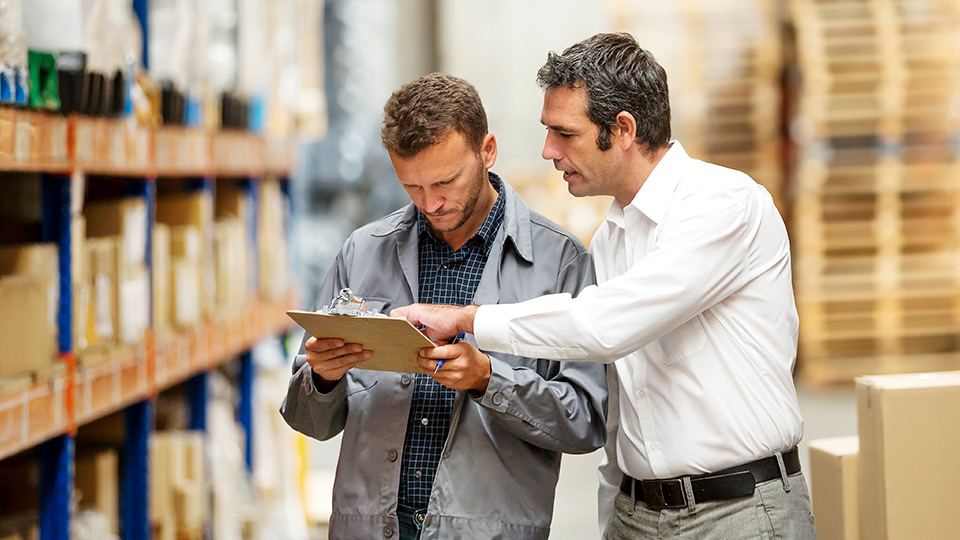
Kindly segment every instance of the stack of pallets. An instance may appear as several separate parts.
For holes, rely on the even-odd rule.
[[[807,380],[820,383],[851,381],[856,375],[960,368],[960,162],[957,143],[960,125],[960,3],[956,0],[790,0],[790,14],[795,32],[799,79],[796,116],[790,126],[798,150],[791,185],[793,203],[792,236],[798,309],[800,313],[800,371]]]
[[[680,0],[673,2],[639,2],[628,0],[610,0],[615,26],[634,35],[645,49],[651,51],[667,72],[671,98],[673,136],[681,142],[692,157],[744,171],[770,191],[780,209],[784,211],[780,127],[780,92],[782,64],[780,25],[774,0]]]

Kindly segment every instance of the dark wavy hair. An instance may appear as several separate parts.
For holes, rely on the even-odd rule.
[[[387,150],[404,158],[408,158],[445,139],[452,129],[458,130],[478,155],[488,128],[486,113],[478,93],[473,85],[463,79],[439,73],[432,73],[404,85],[393,93],[384,106],[384,118],[381,130],[382,144]]]
[[[637,124],[636,141],[647,146],[646,151],[653,151],[668,144],[671,136],[669,95],[666,72],[656,61],[651,53],[641,48],[635,38],[627,33],[600,33],[569,47],[560,55],[550,51],[545,64],[538,70],[537,81],[543,90],[556,87],[585,88],[587,95],[587,116],[601,129],[596,143],[602,151],[612,147],[610,136],[617,114],[624,110],[633,116]]]

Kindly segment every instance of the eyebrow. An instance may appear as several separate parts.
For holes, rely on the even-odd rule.
[[[557,131],[572,132],[576,132],[576,130],[562,125],[549,125],[541,121],[540,123],[549,129]]]

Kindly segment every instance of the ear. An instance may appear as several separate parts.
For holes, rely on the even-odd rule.
[[[492,168],[496,160],[497,154],[497,144],[496,139],[493,133],[486,133],[481,144],[480,154],[481,160],[484,166],[488,170]]]
[[[637,124],[633,115],[625,111],[622,111],[616,116],[614,125],[611,127],[612,139],[613,144],[625,150],[635,143],[637,131]]]

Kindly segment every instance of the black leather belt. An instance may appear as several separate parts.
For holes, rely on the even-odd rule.
[[[713,500],[723,500],[749,496],[753,495],[756,484],[779,478],[780,470],[776,455],[715,472],[691,477],[690,478],[695,501],[702,502]],[[668,508],[685,508],[688,503],[682,477],[662,480],[640,480],[624,475],[620,488],[622,493],[645,503],[652,509],[657,510]],[[786,473],[790,475],[800,472],[800,463],[797,447],[782,453]]]

